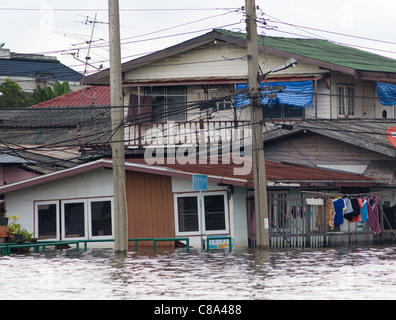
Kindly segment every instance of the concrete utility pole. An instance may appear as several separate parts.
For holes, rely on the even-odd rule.
[[[269,225],[268,212],[267,185],[264,153],[263,132],[262,124],[263,120],[261,102],[261,93],[259,79],[259,58],[257,32],[257,20],[255,0],[245,0],[246,12],[247,43],[248,63],[249,85],[252,131],[252,149],[254,181],[255,209],[256,233],[256,246],[263,249],[269,248]]]
[[[114,202],[114,208],[115,252],[127,252],[128,248],[127,218],[126,201],[125,170],[124,115],[124,108],[120,107],[124,105],[122,83],[121,56],[119,0],[109,0],[109,27],[110,49],[110,74],[111,104],[112,108],[111,113],[112,131],[113,135],[111,144],[112,148],[113,166]]]

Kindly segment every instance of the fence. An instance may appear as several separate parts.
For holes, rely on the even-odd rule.
[[[396,242],[396,232],[390,228],[387,228],[386,218],[380,205],[380,222],[382,226],[382,233],[376,236],[370,228],[369,222],[349,222],[345,220],[344,224],[334,228],[330,227],[327,221],[328,218],[326,205],[327,197],[318,198],[306,201],[311,197],[301,196],[291,196],[287,194],[275,193],[277,194],[268,194],[268,207],[270,223],[270,243],[272,248],[292,247],[296,248],[321,247],[332,247],[348,245],[362,245],[392,243]]]

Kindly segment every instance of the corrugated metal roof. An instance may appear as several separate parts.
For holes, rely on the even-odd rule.
[[[396,60],[346,46],[330,42],[326,40],[297,38],[259,36],[258,38],[260,51],[267,51],[273,54],[288,57],[293,57],[302,62],[319,66],[324,68],[343,72],[356,76],[362,76],[358,73],[373,73],[372,77],[395,81],[396,65]],[[220,29],[216,29],[204,35],[191,39],[179,44],[130,61],[123,64],[123,72],[127,72],[146,65],[186,51],[191,50],[214,39],[234,43],[241,46],[246,46],[246,34]],[[107,69],[91,75],[86,78],[86,83],[99,84],[108,84],[110,71],[111,70]],[[380,75],[375,74],[376,72],[385,73]]]
[[[0,76],[7,76],[24,77],[35,78],[39,74],[53,74],[56,80],[61,81],[80,81],[83,76],[76,71],[64,65],[58,61],[41,61],[29,60],[7,59],[0,59]]]
[[[56,97],[56,98],[37,104],[29,108],[41,108],[64,107],[71,107],[94,106],[111,106],[111,95],[109,86],[89,86],[71,93]]]
[[[295,54],[321,61],[362,71],[391,72],[396,73],[396,60],[350,47],[330,42],[326,40],[314,39],[294,38],[259,36],[258,38],[259,44],[286,52]],[[246,34],[219,29],[214,30],[225,35],[242,39],[246,39]]]
[[[264,137],[265,141],[270,141],[278,139],[302,132],[306,130],[347,143],[392,157],[396,157],[396,150],[389,140],[388,135],[389,128],[396,127],[396,119],[307,119],[293,125],[293,129],[289,130],[280,128],[270,131],[264,133]]]
[[[2,119],[2,123],[0,123],[0,128],[55,128],[57,129],[65,127],[72,127],[100,119],[104,117],[106,120],[110,120],[110,109],[105,107],[95,108],[86,107],[88,108],[52,108],[44,110],[40,108],[16,109],[0,109],[0,119]]]
[[[0,163],[3,164],[25,164],[30,162],[20,157],[16,157],[8,154],[0,154]]]
[[[144,159],[130,159],[126,161],[126,170],[142,172],[170,176],[181,176],[191,178],[191,174],[206,174],[210,180],[218,183],[222,182],[242,186],[251,187],[252,175],[244,176],[236,176],[231,172],[235,166],[227,164],[193,165],[182,165],[178,164],[172,165],[168,165],[152,166],[145,163]],[[373,179],[356,175],[343,173],[322,169],[311,168],[294,165],[283,164],[267,161],[266,164],[268,180],[305,181],[310,179],[313,181],[330,181],[328,180],[353,182],[357,184],[366,182],[370,182],[374,183]],[[69,169],[64,170],[4,186],[0,188],[0,194],[17,191],[66,178],[102,168],[112,168],[112,160],[99,160],[95,162],[92,162]]]
[[[345,181],[367,182],[374,181],[373,179],[359,175],[346,173],[338,171],[290,164],[266,161],[266,170],[267,180],[272,181],[297,182],[310,181],[336,181],[340,182]],[[236,175],[234,169],[243,167],[243,165],[239,165],[222,163],[221,158],[220,157],[217,164],[200,164],[198,160],[196,164],[191,164],[183,165],[177,162],[174,164],[158,164],[158,166],[170,168],[178,171],[222,177],[236,179],[242,179],[248,181],[253,181],[253,172],[251,172],[247,175]],[[129,159],[126,163],[133,163],[146,164],[146,159]],[[247,157],[245,161],[246,166],[251,165],[251,161]]]

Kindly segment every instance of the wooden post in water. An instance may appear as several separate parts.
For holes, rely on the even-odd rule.
[[[254,187],[255,205],[256,227],[256,244],[258,248],[266,249],[270,247],[269,221],[268,210],[267,187],[266,173],[264,151],[263,132],[262,121],[263,123],[261,100],[261,92],[259,80],[259,66],[257,28],[257,20],[255,0],[245,0],[246,8],[247,47],[248,59],[249,88],[250,100],[252,135],[252,155],[253,165]]]
[[[122,82],[121,59],[120,32],[119,0],[109,0],[109,26],[110,48],[110,70],[111,108],[112,140],[111,144],[112,148],[113,168],[114,202],[115,245],[114,247],[116,252],[127,252],[128,248],[127,222],[125,174],[124,116]]]

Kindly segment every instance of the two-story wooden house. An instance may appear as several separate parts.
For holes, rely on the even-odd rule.
[[[156,128],[161,131],[167,130],[166,124],[170,122],[174,123],[190,132],[203,126],[202,122],[210,122],[212,127],[205,127],[205,131],[211,128],[233,127],[236,121],[250,121],[249,109],[238,103],[236,99],[247,82],[247,65],[246,34],[216,29],[211,32],[171,47],[128,62],[122,65],[125,105],[141,106],[130,111],[128,119],[132,120],[127,128],[127,136],[131,141],[131,145],[153,143],[150,139],[143,140],[148,126],[151,131]],[[377,82],[396,83],[396,61],[385,57],[318,39],[301,39],[259,36],[259,57],[263,86],[280,83],[283,88],[282,92],[276,91],[278,98],[263,96],[266,121],[300,120],[304,118],[327,119],[352,118],[395,118],[395,110],[391,107],[380,103],[377,93]],[[109,85],[109,69],[87,77],[87,82],[91,84]],[[274,73],[270,72],[290,58],[294,58],[299,64],[295,67]]]

